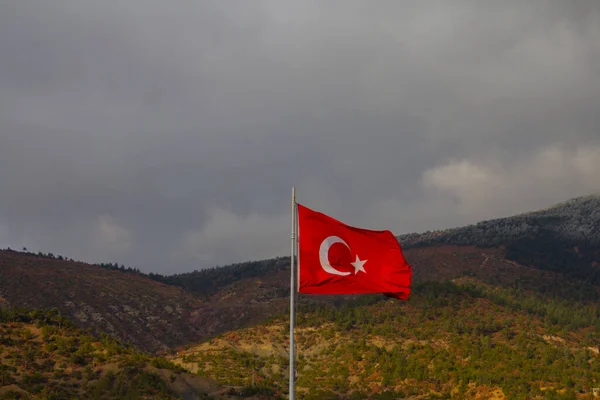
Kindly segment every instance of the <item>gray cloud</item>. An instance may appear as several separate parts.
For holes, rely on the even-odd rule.
[[[166,4],[158,1],[100,2],[10,0],[0,5],[0,243],[50,251],[90,261],[118,261],[147,271],[178,272],[220,264],[285,254],[288,245],[290,188],[296,184],[300,202],[356,225],[402,233],[448,227],[542,207],[567,198],[600,190],[595,171],[600,170],[600,3],[593,1],[417,2],[380,1],[375,4],[355,1],[286,3],[271,1]]]

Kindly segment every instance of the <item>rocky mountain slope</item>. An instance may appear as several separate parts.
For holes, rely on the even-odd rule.
[[[197,341],[215,334],[261,320],[275,311],[283,311],[282,304],[271,304],[271,294],[257,286],[246,287],[243,295],[228,299],[226,291],[214,300],[207,298],[203,299],[178,287],[158,282],[140,274],[105,268],[67,260],[4,250],[0,252],[0,304],[39,309],[55,308],[71,319],[81,328],[91,328],[95,334],[108,333],[124,342],[130,342],[140,349],[154,352]]]

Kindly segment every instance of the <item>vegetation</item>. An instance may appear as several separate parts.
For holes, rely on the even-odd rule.
[[[354,302],[337,306],[330,304],[306,304],[297,311],[298,362],[298,397],[306,399],[347,398],[395,398],[419,395],[425,398],[489,398],[499,394],[511,399],[564,399],[585,393],[600,385],[600,304],[583,304],[509,289],[490,286],[473,279],[463,279],[457,282],[415,284],[413,298],[407,303],[388,299],[382,296],[363,296]],[[253,374],[257,386],[271,388],[278,393],[285,393],[287,385],[287,320],[283,318],[270,324],[228,333],[181,354],[177,362],[196,366],[197,371],[229,384],[250,385]]]
[[[406,246],[421,246],[442,243],[449,243],[463,245],[476,245],[484,247],[498,246],[521,239],[538,237],[541,233],[548,232],[554,233],[554,238],[558,237],[564,241],[575,241],[590,246],[600,246],[600,227],[598,223],[600,219],[600,194],[572,199],[547,209],[525,213],[506,218],[502,218],[483,221],[473,225],[442,231],[430,231],[419,234],[415,233],[403,235],[397,238]]]
[[[51,252],[46,253],[40,252],[35,253],[30,251],[25,247],[22,248],[22,251],[18,251],[8,247],[5,249],[0,249],[1,250],[9,252],[18,253],[28,256],[36,257],[49,260],[55,260],[80,263],[83,261],[77,261],[72,258],[60,255],[56,255]],[[122,272],[130,273],[134,273],[140,275],[146,275],[137,268],[125,267],[122,263],[120,266],[116,263],[97,263],[95,264],[89,264],[91,265],[100,267],[105,269],[114,270],[118,270]]]
[[[167,284],[178,286],[190,291],[208,296],[213,294],[223,287],[244,278],[261,277],[287,268],[289,271],[289,257],[281,257],[258,261],[251,261],[229,265],[222,267],[216,267],[199,270],[195,270],[189,273],[185,273],[167,276],[151,273],[147,276],[151,278]]]
[[[597,261],[600,256],[600,195],[591,195],[572,199],[549,208],[505,218],[492,219],[468,226],[440,231],[431,231],[401,235],[397,238],[405,249],[445,244],[460,245],[473,245],[481,247],[505,247],[506,257],[522,264],[561,273],[568,278],[582,280],[596,284],[600,284],[600,267]],[[289,266],[289,257],[279,257],[265,260],[244,262],[221,267],[217,266],[186,273],[171,275],[163,275],[155,273],[146,274],[137,269],[114,263],[104,263],[92,264],[100,267],[145,276],[160,282],[180,287],[203,296],[210,296],[223,287],[244,278],[259,277],[284,269]],[[73,259],[51,253],[33,253],[24,248],[21,253],[28,255],[57,260],[74,261]],[[6,251],[16,251],[9,248]]]
[[[522,264],[561,273],[568,278],[581,280],[596,284],[600,284],[600,268],[597,262],[600,255],[600,194],[573,199],[544,210],[522,214],[511,217],[484,221],[474,225],[449,230],[403,235],[398,238],[405,248],[420,247],[443,244],[466,245],[475,245],[481,247],[493,247],[504,246],[506,250],[506,257]]]
[[[422,399],[452,398],[573,399],[588,396],[591,388],[600,386],[600,196],[590,196],[563,203],[549,209],[445,231],[406,235],[398,238],[417,267],[411,300],[405,303],[379,295],[343,296],[299,296],[297,315],[298,376],[297,385],[299,399],[391,399],[418,396]],[[106,318],[121,337],[136,336],[138,348],[158,336],[173,339],[165,344],[172,346],[212,335],[211,339],[181,351],[169,361],[139,352],[105,335],[97,339],[75,328],[59,311],[5,309],[0,312],[0,399],[6,387],[43,398],[144,398],[174,398],[182,378],[191,379],[182,368],[230,387],[222,394],[256,398],[286,398],[288,370],[288,321],[286,312],[289,276],[289,256],[168,276],[148,274],[111,263],[96,266],[148,277],[165,285],[130,275],[125,286],[122,275],[85,267],[86,272],[71,280],[71,270],[84,270],[62,256],[23,251],[27,255],[62,261],[40,262],[10,254],[0,264],[5,284],[0,280],[0,300],[20,304],[71,304],[71,316],[83,315],[98,332],[108,325],[94,324]],[[250,323],[255,326],[214,336],[218,333]],[[41,278],[46,285],[28,285],[30,277]],[[83,295],[75,286],[88,288]],[[37,270],[26,276],[27,267]],[[207,301],[188,295],[190,291]]]
[[[215,293],[220,289],[243,278],[261,277],[289,267],[289,257],[279,257],[275,258],[257,261],[250,261],[223,266],[217,266],[182,274],[166,275],[155,273],[143,273],[137,268],[127,267],[114,263],[98,263],[89,265],[100,267],[109,270],[114,270],[146,277],[170,285],[180,287],[205,298]],[[22,251],[17,251],[7,247],[4,251],[45,259],[69,262],[80,262],[64,256],[51,253],[31,252],[24,247]]]
[[[0,388],[4,387],[13,388],[3,393],[0,389],[0,398],[19,398],[20,394],[26,393],[34,398],[49,399],[87,398],[92,399],[140,399],[144,398],[163,399],[179,398],[179,394],[172,388],[172,383],[185,374],[185,370],[165,359],[143,354],[130,347],[124,346],[108,335],[96,338],[76,328],[55,309],[47,310],[29,310],[16,308],[0,309]]]

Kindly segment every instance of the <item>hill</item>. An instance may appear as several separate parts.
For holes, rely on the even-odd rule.
[[[600,247],[596,236],[600,225],[600,197],[591,196],[568,201],[547,209],[452,230],[400,236],[408,261],[414,266],[414,284],[412,300],[403,303],[376,296],[299,296],[298,327],[299,358],[298,387],[299,398],[310,399],[412,398],[527,399],[564,399],[589,398],[591,389],[600,386],[600,287],[597,278]],[[253,377],[259,387],[265,387],[285,396],[287,385],[288,319],[284,315],[268,323],[227,333],[180,352],[174,362],[229,384],[248,384]],[[166,282],[186,286],[188,290],[217,296],[224,292],[234,295],[269,276],[269,266],[274,270],[278,260],[266,260],[263,264],[251,263],[167,277]],[[218,283],[212,288],[194,284],[204,280]],[[288,269],[277,287],[286,288]]]
[[[114,264],[90,265],[59,256],[0,250],[0,302],[31,308],[56,308],[82,328],[91,328],[95,334],[108,333],[143,350],[152,352],[164,351],[208,338],[226,331],[261,322],[278,313],[286,312],[289,293],[289,257],[242,263],[223,267],[198,270],[188,273],[168,276],[149,274]],[[469,275],[491,285],[531,290],[543,295],[552,294],[579,301],[598,301],[600,294],[598,280],[599,262],[600,196],[589,196],[571,200],[547,209],[445,231],[406,235],[399,238],[404,248],[407,260],[414,266],[414,282],[443,281]],[[328,302],[343,303],[357,296],[301,296],[300,303]]]
[[[75,327],[55,310],[25,310],[12,308],[0,310],[0,398],[28,398],[51,399],[85,398],[92,399],[118,399],[158,399],[197,398],[222,391],[222,387],[213,380],[190,374],[166,359],[145,355],[129,347],[125,347],[106,334],[97,338]]]
[[[406,258],[414,268],[413,296],[409,302],[390,301],[383,296],[299,296],[298,331],[301,349],[299,385],[305,398],[400,396],[481,398],[570,398],[600,385],[598,381],[599,311],[600,285],[596,278],[600,260],[598,240],[600,198],[593,196],[569,201],[548,209],[450,230],[401,236]],[[286,394],[287,312],[289,301],[289,256],[165,276],[149,274],[111,264],[91,265],[57,256],[0,250],[0,308],[8,306],[58,310],[78,327],[90,330],[98,339],[104,332],[145,352],[173,356],[180,351],[174,362],[226,385],[245,387],[251,383],[254,364],[256,385],[244,394],[261,394],[270,398]],[[402,359],[406,368],[395,362]]]
[[[397,237],[405,247],[429,245],[441,243],[462,244],[486,246],[498,246],[512,241],[532,238],[542,233],[548,233],[564,241],[586,243],[596,246],[600,246],[600,194],[592,195],[574,198],[545,209],[524,213],[509,217],[487,220],[473,225],[440,231],[432,231],[402,235]]]
[[[401,235],[398,239],[403,247],[409,262],[415,266],[415,279],[435,280],[474,270],[485,260],[493,260],[504,265],[503,270],[507,268],[516,280],[521,273],[529,276],[534,284],[534,276],[550,276],[554,280],[562,278],[570,282],[582,283],[587,287],[600,284],[600,195],[590,195],[569,200],[546,209],[505,218],[494,219],[463,227],[439,231]],[[212,296],[236,282],[254,279],[269,279],[270,276],[280,274],[282,278],[276,294],[285,295],[287,277],[280,273],[286,270],[289,275],[289,257],[280,257],[267,260],[247,262],[216,268],[209,268],[181,274],[166,276],[150,274],[151,279],[181,287],[204,296]],[[497,265],[489,265],[487,273],[501,279],[500,274],[495,273]],[[523,266],[555,273],[559,275],[545,275],[541,272],[533,273]],[[557,283],[556,289],[562,285]]]
[[[285,304],[270,304],[271,294],[257,286],[244,288],[244,296],[238,295],[230,299],[224,290],[216,298],[202,297],[176,286],[164,284],[137,272],[97,266],[51,256],[6,250],[0,250],[0,306],[7,305],[36,309],[46,309],[55,308],[81,328],[91,328],[94,334],[108,333],[124,342],[129,342],[142,350],[151,352],[166,351],[175,347],[200,340],[222,332],[262,320],[274,312],[283,311]]]
[[[298,360],[297,397],[301,399],[391,399],[401,398],[422,399],[565,399],[590,398],[592,388],[600,386],[600,305],[582,303],[492,286],[473,278],[463,278],[443,283],[418,283],[409,302],[385,299],[381,296],[364,296],[357,301],[338,306],[327,304],[303,306],[298,310],[297,325]],[[193,371],[228,384],[250,385],[253,379],[257,388],[267,388],[285,397],[287,390],[289,334],[288,321],[284,316],[265,324],[224,334],[181,352],[172,361]]]
[[[398,239],[405,248],[428,247],[442,244],[461,245],[473,245],[484,248],[500,247],[505,250],[504,256],[508,259],[539,268],[558,272],[568,278],[573,278],[600,285],[600,195],[591,195],[573,199],[539,211],[525,213],[510,217],[483,221],[477,224],[448,230],[402,235]]]

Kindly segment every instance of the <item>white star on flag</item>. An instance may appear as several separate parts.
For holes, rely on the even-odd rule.
[[[368,261],[366,260],[360,260],[357,254],[356,259],[356,261],[351,263],[351,265],[353,265],[355,269],[355,275],[360,271],[362,271],[363,273],[367,273],[366,272],[363,266]]]

